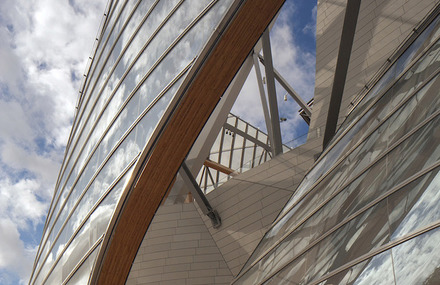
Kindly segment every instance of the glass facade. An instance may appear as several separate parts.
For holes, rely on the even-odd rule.
[[[101,34],[81,93],[71,134],[46,223],[42,240],[38,251],[30,284],[86,284],[108,225],[123,191],[127,186],[139,157],[199,53],[208,41],[232,4],[232,0],[180,0],[162,1],[145,0],[141,1],[109,1]]]
[[[235,280],[232,284],[438,284],[440,276],[440,261],[438,253],[440,214],[438,206],[440,202],[440,134],[439,130],[440,120],[440,39],[440,20],[438,16],[394,63],[350,114],[326,149],[309,172],[261,241]]]

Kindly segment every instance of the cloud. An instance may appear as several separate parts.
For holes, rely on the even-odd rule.
[[[52,194],[73,118],[75,104],[82,77],[104,9],[105,1],[3,0],[0,4],[0,57],[0,142],[0,233],[0,283],[10,284],[27,283],[41,234],[42,227]]]
[[[317,12],[317,5],[315,5],[315,6],[312,10],[312,21],[306,25],[303,29],[303,33],[305,34],[309,34],[315,37],[316,39],[316,30]]]
[[[292,20],[298,12],[292,3],[288,2],[283,8],[270,34],[273,62],[274,66],[293,88],[303,99],[306,103],[313,97],[315,73],[315,58],[314,51],[309,51],[302,49],[298,43],[301,39],[301,35],[294,32]],[[255,73],[253,68],[232,110],[232,112],[247,121],[265,131],[266,129]],[[288,93],[277,83],[277,98],[280,117],[288,119],[280,124],[283,140],[283,144],[299,137],[307,132],[307,128],[303,120],[297,112],[300,108],[290,95],[287,95],[287,101],[284,101],[284,95]],[[264,67],[261,66],[262,72],[264,77]]]
[[[0,268],[7,271],[6,272],[0,272],[0,281],[4,284],[11,283],[11,276],[7,276],[8,271],[18,272],[18,277],[23,280],[28,278],[28,274],[22,268],[31,268],[33,258],[36,252],[36,248],[26,247],[22,240],[20,239],[20,235],[16,228],[15,224],[10,219],[0,219],[0,230],[2,233],[2,237],[0,240]]]

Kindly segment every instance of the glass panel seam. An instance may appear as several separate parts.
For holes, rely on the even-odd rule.
[[[90,95],[87,99],[86,104],[88,104],[92,94],[98,82],[101,77],[103,71],[115,47],[123,33],[126,27],[130,21],[136,9],[141,1],[136,3],[136,4],[130,14],[125,21],[121,29],[113,43],[105,59],[104,59],[102,68],[100,69],[95,81],[94,82],[91,90],[89,93]],[[71,152],[71,155],[76,147],[83,130],[89,119],[91,114],[100,98],[102,92],[99,92],[95,100],[87,117],[84,121],[83,127],[82,127],[73,147]],[[87,92],[91,81],[88,81],[85,92]],[[120,52],[120,58],[124,54],[125,50]],[[117,19],[110,33],[112,32],[117,23]],[[103,49],[99,56],[98,61],[99,61],[104,50]],[[84,114],[85,108],[81,114],[81,119]],[[131,42],[130,40],[125,47],[127,47]],[[75,126],[75,134],[78,126]],[[123,8],[125,9],[126,1]],[[120,14],[123,12],[121,9]],[[151,9],[147,12],[149,12],[153,9]],[[113,73],[109,73],[109,77],[110,75]],[[105,84],[102,86],[105,87]],[[146,14],[149,15],[149,13]],[[119,14],[118,17],[119,19]],[[67,168],[67,163],[66,166]]]
[[[90,112],[84,122],[83,126],[80,131],[76,139],[70,152],[68,148],[66,148],[66,154],[71,156],[68,156],[67,162],[62,164],[62,171],[60,175],[60,183],[61,181],[61,175],[64,175],[67,167],[72,157],[73,152],[77,146],[79,140],[83,130],[87,123],[93,110],[97,103],[100,97],[102,92],[100,92],[97,96],[91,108]],[[128,24],[135,10],[133,10],[125,22],[121,30],[111,48],[96,79],[93,85],[90,95],[87,99],[85,104],[87,105],[91,97],[91,93],[93,92],[99,78],[113,50],[124,30]],[[120,15],[123,11],[127,2],[125,2],[110,32],[104,45],[106,45],[114,28],[116,25]],[[77,133],[77,129],[79,125],[72,126],[72,131],[69,137],[73,137]],[[83,117],[85,110],[85,106],[80,116],[79,121]],[[98,62],[101,56],[105,49],[103,49],[97,60]],[[90,83],[89,80],[85,88],[87,89]],[[135,8],[139,5],[139,1],[135,7]],[[58,183],[56,187],[60,186]],[[60,191],[62,191],[62,187]],[[83,91],[86,92],[87,90]]]
[[[119,175],[112,183],[104,193],[97,201],[91,209],[90,209],[85,217],[78,227],[74,232],[54,262],[45,279],[47,279],[65,252],[76,236],[93,213],[99,205],[107,196],[130,169],[132,167],[139,157],[140,153],[125,167],[125,168]],[[44,263],[47,259],[48,255],[46,255],[43,261],[43,263],[38,270],[37,275],[36,273],[35,279],[37,278],[40,272],[43,267]],[[68,223],[64,223],[62,227],[55,240],[56,241],[64,228]],[[55,241],[49,250],[49,254],[51,252],[55,244]],[[66,220],[66,221],[73,215],[73,210]],[[36,283],[34,279],[33,284]]]
[[[405,104],[415,96],[422,89],[436,76],[440,73],[440,68],[438,68],[425,82],[416,89],[404,100],[400,103],[387,114],[380,123],[359,141],[344,154],[346,155],[343,156],[334,163],[332,167],[327,170],[315,183],[311,185],[309,190],[303,194],[299,199],[286,210],[284,214],[277,217],[277,218],[268,229],[269,230],[285,216],[292,209],[309,193],[323,180],[341,163],[355,150],[364,142],[379,128],[393,115]],[[399,144],[400,144],[402,139],[406,139],[406,137],[412,134],[412,132],[416,131],[425,124],[429,122],[431,117],[433,118],[437,116],[439,111],[436,111],[424,120],[417,125],[410,131],[402,137],[392,145],[385,149],[383,153],[377,157],[375,161],[379,159],[389,152]],[[311,168],[306,175],[312,170]]]
[[[77,115],[79,114],[75,114],[73,124],[72,122],[72,127],[70,132],[68,142],[67,142],[64,154],[63,161],[61,165],[62,166],[64,165],[65,160],[68,155],[68,153],[72,138],[74,126],[78,116]],[[104,30],[104,27],[109,17],[104,16],[105,20],[101,22],[100,28],[98,29],[98,34],[96,37],[98,40],[98,46],[94,49],[93,54],[93,59],[98,49],[99,43],[101,43],[102,39],[103,38],[99,36],[100,32],[99,31]],[[57,180],[55,187],[53,196],[55,196],[56,192],[57,192],[61,177],[59,174]],[[108,11],[110,8],[109,6],[105,11],[104,15],[107,13],[109,16]],[[87,74],[93,66],[91,64],[89,68]],[[79,96],[78,101],[80,101],[81,97],[82,96]],[[62,168],[61,168],[59,172],[60,173],[62,172]],[[79,103],[77,103],[77,108],[79,107]],[[108,5],[112,1],[108,1]],[[51,207],[49,207],[49,210],[51,210]],[[85,88],[83,86],[81,89]],[[111,14],[113,11],[112,9]]]
[[[56,191],[58,192],[59,183],[62,181],[61,177],[64,173],[67,167],[77,143],[79,136],[74,144],[72,149],[70,148],[71,144],[70,139],[66,148],[65,153],[68,158],[66,163],[63,162],[62,166],[60,170],[59,180],[55,187]],[[125,1],[117,16],[105,41],[103,45],[99,55],[95,62],[99,62],[102,55],[104,51],[110,37],[127,3],[127,1]],[[75,135],[77,130],[78,124],[73,124],[69,138],[73,140],[73,136]],[[85,111],[85,107],[86,107],[92,95],[88,96],[83,109],[79,116],[78,121],[83,117]],[[87,77],[91,78],[95,72],[97,65],[94,65],[92,71],[88,73]],[[90,83],[90,80],[88,80],[86,85],[83,89],[83,96],[86,97],[85,92],[87,92],[88,87]],[[104,66],[108,58],[112,50],[110,50],[106,60],[105,59]],[[48,216],[50,215],[53,210],[51,207]],[[99,98],[99,94],[95,101],[95,105]],[[116,41],[112,47],[113,48],[116,43]],[[112,13],[115,11],[113,10],[110,12]],[[101,37],[99,37],[100,42],[101,41]],[[85,125],[88,119],[87,117],[85,124]],[[60,194],[62,190],[61,188],[59,194]],[[93,106],[92,108],[91,112],[93,110]],[[102,68],[100,72],[102,72]],[[80,110],[77,111],[80,112]],[[76,121],[76,115],[75,118]]]
[[[391,82],[384,88],[382,90],[378,96],[373,100],[369,106],[365,108],[363,112],[359,114],[359,117],[355,120],[353,122],[349,127],[343,131],[333,143],[326,148],[317,160],[314,165],[320,162],[331,149],[351,130],[353,126],[355,126],[357,122],[361,120],[364,115],[384,96],[388,90],[389,90],[405,75],[408,70],[412,68],[414,64],[416,64],[421,57],[427,54],[427,53],[432,46],[437,43],[438,39],[436,39],[428,46],[414,59],[408,65],[400,74],[395,80]],[[312,168],[308,172],[314,169]]]
[[[92,78],[96,71],[100,73],[97,76],[95,81],[93,82],[93,86],[90,92],[88,92],[90,84],[92,83],[90,79],[87,83],[83,91],[85,97],[87,93],[90,94],[94,91],[93,87],[97,84],[96,83],[102,73],[103,69],[109,58],[116,44],[120,38],[129,22],[130,22],[132,16],[141,2],[141,0],[137,2],[128,16],[125,20],[113,43],[111,43],[110,49],[102,62],[103,66],[98,71],[97,69],[98,65],[95,65],[93,70],[91,74],[90,73],[90,78]],[[125,7],[128,2],[129,1],[125,0],[122,7],[119,12],[116,19],[112,26],[108,36],[105,41],[104,47],[107,47],[108,42],[115,29],[116,25],[120,19],[120,17],[124,11]],[[103,48],[100,53],[96,62],[100,62],[101,58],[104,54],[105,48]],[[83,107],[81,117],[85,110],[85,106]],[[87,104],[89,96],[85,104]]]
[[[87,259],[96,248],[101,244],[101,243],[103,239],[104,235],[103,233],[100,237],[93,245],[88,251],[81,259],[74,268],[69,274],[63,282],[62,285],[65,285],[73,276],[76,272]],[[43,282],[44,285],[47,280],[47,277]]]
[[[62,163],[61,166],[54,190],[53,198],[49,207],[49,211],[46,217],[45,227],[43,229],[43,233],[45,232],[50,218],[51,211],[53,211],[53,204],[56,195],[58,191],[59,184],[61,180],[61,174],[63,171],[63,166],[67,158],[72,139],[73,132],[75,125],[75,123],[78,119],[78,114],[81,103],[84,96],[80,95],[77,102],[76,107],[78,111],[75,115],[71,130],[69,136],[68,142],[67,142]],[[93,58],[94,58],[103,39],[100,35],[101,35],[108,24],[108,22],[112,15],[113,15],[114,9],[111,10],[111,6],[107,6],[105,10],[105,14],[109,16],[104,16],[103,20],[98,31],[98,35],[96,36],[97,42],[96,48],[94,48],[93,54]],[[40,246],[37,252],[37,257],[35,261],[35,267],[39,260],[40,250]],[[91,62],[87,73],[88,75],[92,67],[93,62]],[[84,90],[84,83],[81,89]],[[109,0],[107,5],[111,3]],[[115,6],[119,1],[117,0]],[[30,277],[32,278],[33,273]],[[109,15],[109,10],[111,11]]]
[[[139,122],[147,113],[159,100],[186,72],[190,67],[193,61],[182,71],[168,84],[150,104],[138,117],[120,139],[116,145],[112,149],[96,171],[86,186],[77,203],[81,200],[81,198],[93,182],[96,177],[114,153],[134,128]],[[61,214],[61,209],[63,209],[69,198],[76,184],[86,167],[88,162],[91,158],[98,147],[100,143],[108,132],[109,129],[113,124],[116,118],[116,116],[102,136],[89,156],[86,163],[75,180],[71,190],[62,205],[57,215],[54,219],[53,224],[45,241],[44,242],[43,249],[46,244],[53,229],[58,219]],[[124,104],[121,108],[119,113],[123,111]],[[70,214],[74,212],[75,206],[70,212]]]
[[[94,46],[92,50],[92,55],[89,57],[91,62],[87,64],[84,74],[89,74],[93,66],[96,62],[94,59],[98,51],[98,48],[103,47],[98,45],[103,41],[103,34],[104,34],[112,15],[114,11],[114,7],[118,4],[119,0],[115,0],[115,5],[111,5],[114,0],[108,0],[106,8],[104,12],[104,16],[97,33],[96,37],[98,41]],[[73,128],[77,122],[78,124],[78,115],[84,99],[83,91],[87,82],[87,78],[84,78],[79,91],[79,94],[75,110],[76,108],[73,124]],[[69,140],[68,144],[70,146],[71,138],[69,135]]]
[[[393,241],[386,244],[351,261],[351,262],[347,263],[342,266],[323,276],[317,280],[309,284],[311,285],[316,285],[325,280],[345,270],[366,260],[392,248],[403,243],[419,236],[430,231],[440,227],[440,220],[429,225],[422,229],[413,232]],[[264,282],[268,282],[267,278]]]
[[[331,228],[317,239],[309,244],[306,248],[299,252],[296,256],[292,258],[292,261],[298,257],[328,236],[369,209],[396,192],[436,168],[440,166],[440,160],[438,161],[408,178],[376,198],[354,213]],[[358,177],[341,186],[340,190],[335,193],[325,201],[320,204],[308,215],[298,222],[296,226],[287,232],[283,236],[279,238],[278,242],[269,248],[246,269],[237,276],[233,283],[252,268],[268,254],[283,242],[286,238],[303,224],[311,217],[324,207],[327,203],[340,193]]]
[[[87,74],[83,74],[86,76],[86,81],[82,89],[81,94],[80,104],[77,106],[78,110],[78,123],[82,117],[86,107],[89,101],[90,97],[86,95],[88,88],[90,84],[90,80],[87,80],[87,78],[92,78],[100,61],[102,55],[105,49],[119,18],[123,11],[128,1],[126,0],[120,10],[114,21],[106,38],[104,42],[100,47],[98,58],[95,61],[96,52],[94,58],[93,56],[93,61]],[[103,39],[102,37],[105,32],[104,32],[108,27],[110,20],[108,20],[100,35],[96,37],[99,41],[101,43]],[[111,19],[116,9],[112,9],[108,18]],[[73,136],[76,132],[76,129],[78,125],[74,125],[73,132]],[[69,152],[70,148],[70,143],[68,149],[66,146],[66,151]],[[87,97],[85,103],[82,101]],[[115,6],[116,6],[119,1],[117,0]],[[98,47],[96,51],[98,53]],[[94,66],[93,63],[97,63]],[[76,121],[76,116],[75,119]]]
[[[144,51],[166,23],[169,19],[185,0],[181,0],[173,9],[167,16],[146,42],[135,58],[131,63],[124,73],[107,100],[104,105],[93,125],[91,130],[88,135],[89,138],[92,131],[108,106],[110,102],[124,80]],[[96,99],[94,105],[96,105],[98,99],[104,90],[107,83],[110,78],[110,73],[98,94]],[[79,140],[79,139],[82,134],[85,127],[85,123],[79,133],[75,142],[74,149]],[[111,72],[113,73],[117,65],[116,62]],[[74,165],[78,161],[79,155],[75,159]],[[118,63],[119,62],[122,57],[123,53],[121,53]],[[90,112],[86,121],[90,117],[91,113]],[[67,182],[68,177],[65,182],[64,187]],[[69,157],[69,161],[66,163],[69,163],[71,157]],[[72,168],[70,171],[73,171],[73,166]],[[128,47],[128,43],[126,47]],[[62,193],[61,191],[59,195]]]
[[[352,112],[360,103],[365,97],[375,86],[383,76],[401,57],[411,46],[432,22],[434,22],[440,11],[438,9],[440,6],[439,4],[430,11],[427,17],[419,23],[418,27],[413,28],[412,32],[402,44],[386,61],[390,63],[387,68],[378,74],[373,75],[372,79],[373,81],[367,85],[370,87],[364,91],[358,93],[365,93],[361,96],[357,95],[352,101],[357,101],[348,113],[347,116],[349,116]],[[406,68],[403,72],[401,73],[406,73]],[[393,61],[389,61],[392,57]],[[409,65],[413,65],[412,61]],[[436,41],[434,38],[434,42]]]

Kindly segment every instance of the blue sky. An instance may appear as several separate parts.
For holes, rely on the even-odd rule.
[[[0,110],[0,284],[27,284],[40,238],[71,126],[77,97],[87,60],[90,54],[104,9],[107,1],[71,0],[1,0],[0,6]],[[271,34],[272,48],[277,51],[274,55],[274,65],[306,101],[312,98],[315,68],[315,41],[316,1],[293,1],[289,0],[284,7]],[[251,71],[249,82],[245,85],[233,111],[257,126],[264,128],[255,79],[255,72]],[[285,92],[278,87],[278,98],[280,106],[280,116],[289,118],[282,124],[283,138],[287,141],[297,137],[306,131],[306,127],[297,114],[299,108],[291,98],[286,103],[282,99]]]
[[[270,34],[273,60],[274,66],[304,100],[306,102],[313,98],[314,89],[315,67],[316,7],[316,1],[286,1]],[[308,129],[307,125],[297,112],[300,108],[297,104],[290,96],[284,102],[284,95],[287,92],[277,83],[277,97],[280,117],[287,118],[287,121],[281,123],[281,127],[283,142],[289,145],[294,145],[298,142],[304,142]],[[262,108],[257,85],[255,71],[252,70],[232,110],[233,113],[263,130],[266,130]],[[261,66],[263,74],[265,68]]]

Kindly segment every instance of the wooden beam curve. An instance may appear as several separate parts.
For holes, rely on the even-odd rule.
[[[197,73],[193,76],[189,86],[182,86],[186,91],[180,102],[174,109],[154,144],[148,154],[148,160],[144,163],[143,168],[135,185],[128,190],[121,199],[108,229],[91,277],[91,284],[124,284],[128,275],[138,249],[153,218],[176,173],[202,128],[243,62],[284,2],[284,0],[250,0],[246,1],[236,1],[238,7],[222,34],[212,46],[206,46],[207,54],[201,66],[197,67]]]

